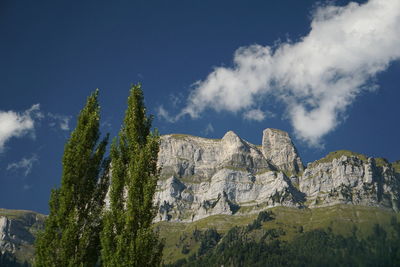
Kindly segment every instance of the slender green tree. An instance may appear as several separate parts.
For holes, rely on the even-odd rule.
[[[156,211],[153,200],[159,173],[157,167],[157,158],[159,147],[159,135],[157,131],[151,132],[152,117],[146,115],[143,93],[140,84],[131,86],[124,122],[119,134],[119,138],[114,140],[111,149],[111,184],[109,196],[110,204],[109,209],[105,211],[104,220],[104,226],[101,236],[102,249],[101,253],[103,266],[132,266],[139,267],[160,265],[163,245],[158,238],[158,234],[154,231],[152,224]]]
[[[80,112],[76,126],[65,146],[62,162],[63,169],[61,182],[61,186],[57,189],[52,190],[49,203],[50,214],[45,222],[45,228],[39,235],[35,244],[36,250],[34,262],[34,266],[94,266],[98,261],[100,253],[100,239],[99,234],[102,228],[102,221],[101,216],[104,205],[104,199],[109,183],[107,174],[109,163],[104,157],[108,140],[108,136],[99,142],[100,134],[99,128],[100,108],[98,101],[98,89],[88,97],[86,105]]]

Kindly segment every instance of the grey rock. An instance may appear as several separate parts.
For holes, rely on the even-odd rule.
[[[397,211],[399,204],[400,185],[398,176],[390,165],[382,166],[377,166],[373,158],[363,159],[355,155],[348,156],[343,155],[330,161],[309,165],[300,178],[299,185],[300,191],[306,194],[306,205],[309,207],[326,206],[338,204],[348,204],[374,206],[396,210]]]
[[[368,159],[360,154],[349,152],[335,152],[333,157],[329,156],[313,163],[304,168],[296,149],[287,133],[276,129],[267,129],[263,131],[262,146],[257,146],[242,139],[232,131],[227,132],[222,139],[208,139],[186,135],[162,135],[158,163],[162,171],[154,201],[160,206],[156,221],[164,220],[189,222],[217,214],[243,214],[257,212],[262,209],[277,206],[304,207],[310,208],[341,204],[366,205],[398,210],[400,195],[400,176],[389,163],[381,160],[379,164],[372,158]]]
[[[298,178],[289,179],[284,172],[288,170],[295,172],[302,169],[302,163],[288,135],[284,139],[272,136],[268,151],[280,158],[277,162],[274,157],[266,158],[261,148],[242,139],[235,132],[229,131],[221,139],[215,140],[185,135],[162,135],[158,163],[161,168],[161,177],[155,199],[160,208],[156,221],[162,220],[181,221],[192,221],[216,214],[229,214],[242,213],[240,207],[251,207],[253,212],[268,207],[273,207],[278,205],[291,206],[301,206],[301,194],[293,185],[293,181],[298,182]],[[277,146],[280,144],[285,147],[280,155]],[[289,162],[284,162],[285,158]]]
[[[296,149],[291,140],[287,132],[282,131],[277,129],[266,129],[263,131],[262,148],[262,152],[265,158],[270,161],[281,170],[287,171],[292,174],[296,174],[304,170],[303,164],[298,154]]]
[[[27,211],[17,211],[0,209],[0,254],[9,254],[13,255],[21,262],[32,259],[33,253],[33,246],[35,238],[35,235],[38,230],[43,228],[44,220],[44,216],[35,212]]]

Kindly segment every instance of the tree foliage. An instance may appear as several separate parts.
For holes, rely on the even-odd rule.
[[[34,264],[36,266],[94,266],[98,260],[100,248],[99,232],[102,228],[101,215],[108,184],[107,171],[108,161],[103,159],[108,141],[108,136],[99,143],[100,133],[99,129],[100,109],[98,102],[98,89],[88,97],[86,105],[80,112],[76,126],[65,146],[62,162],[63,169],[62,173],[61,186],[57,189],[52,190],[49,203],[50,213],[45,223],[45,229],[39,234],[35,245],[36,249]]]
[[[162,244],[158,239],[158,234],[153,231],[152,224],[156,211],[153,200],[159,173],[157,167],[157,158],[159,147],[159,135],[157,131],[151,132],[152,117],[146,115],[143,93],[140,84],[132,86],[128,100],[128,107],[125,114],[124,122],[119,134],[119,138],[114,140],[111,147],[111,187],[109,192],[110,206],[104,215],[104,227],[101,236],[102,248],[101,252],[102,264],[106,266],[158,266],[161,260]]]

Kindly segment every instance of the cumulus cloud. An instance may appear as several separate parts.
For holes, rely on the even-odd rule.
[[[50,124],[49,122],[50,127],[58,127],[62,130],[67,131],[71,130],[69,125],[71,118],[71,116],[68,116],[59,114],[55,114],[48,112],[48,114],[47,114],[50,120]]]
[[[22,171],[24,176],[26,177],[31,171],[34,163],[38,161],[38,158],[36,154],[34,154],[29,158],[22,158],[20,161],[8,164],[7,169],[8,170],[12,170],[16,171],[20,170]]]
[[[14,137],[21,137],[25,135],[30,134],[34,135],[35,120],[43,119],[43,115],[40,111],[40,104],[35,104],[29,109],[21,113],[13,111],[0,111],[0,152],[2,152],[7,141]]]
[[[387,69],[391,62],[400,58],[400,0],[370,0],[364,4],[360,4],[352,2],[345,6],[324,5],[316,9],[313,14],[309,34],[296,42],[287,41],[273,47],[269,46],[253,45],[239,48],[235,53],[232,67],[217,67],[205,79],[194,84],[184,109],[173,119],[164,109],[159,115],[172,122],[184,115],[189,115],[193,118],[197,118],[207,109],[218,111],[244,112],[243,117],[248,119],[248,114],[255,113],[254,106],[261,106],[263,99],[273,98],[282,102],[286,108],[286,116],[293,126],[296,136],[311,145],[320,145],[322,137],[334,129],[341,122],[340,117],[345,113],[347,108],[361,92],[377,87],[372,83],[375,75]],[[257,118],[262,119],[261,112]]]

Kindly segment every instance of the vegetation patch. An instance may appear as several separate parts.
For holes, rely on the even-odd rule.
[[[223,166],[219,169],[226,169],[238,172],[247,172],[249,171],[245,168],[238,167],[232,166]]]
[[[191,138],[202,139],[214,141],[220,141],[221,139],[204,138],[200,137],[187,134],[170,134],[170,136],[176,139],[184,139]]]
[[[395,172],[400,173],[400,160],[396,161],[392,163],[392,167],[394,168]]]
[[[378,157],[379,158],[374,158],[375,162],[375,164],[376,166],[381,167],[389,165],[389,164],[388,160],[384,158]]]
[[[271,171],[273,170],[266,168],[264,168],[259,170],[253,175],[257,175],[255,176],[260,175],[261,175]]]
[[[346,266],[396,266],[400,259],[400,228],[399,217],[396,213],[387,212],[374,208],[339,205],[322,209],[306,210],[299,210],[281,207],[262,212],[252,222],[245,225],[237,225],[224,233],[215,229],[203,231],[196,230],[193,235],[199,244],[194,252],[190,252],[190,256],[181,258],[171,263],[164,262],[164,266],[282,266],[331,266],[335,265]],[[339,230],[338,225],[346,227],[345,233]],[[366,232],[363,226],[364,221],[369,223]],[[371,214],[378,215],[382,218],[371,217]],[[326,222],[321,225],[321,220]],[[334,221],[338,219],[344,221]],[[312,224],[311,228],[307,227]]]
[[[252,256],[259,257],[254,255],[247,255],[242,249],[246,251],[253,248],[264,248],[270,250],[276,247],[270,247],[271,243],[278,242],[282,246],[295,242],[313,242],[321,237],[324,242],[331,238],[339,240],[366,240],[374,235],[374,227],[379,226],[386,234],[388,238],[385,242],[391,242],[389,237],[397,237],[396,227],[391,226],[400,221],[400,214],[372,207],[345,205],[336,205],[328,207],[309,209],[301,209],[285,207],[277,207],[268,209],[268,220],[261,219],[257,214],[245,215],[217,215],[208,217],[192,223],[179,223],[161,222],[157,224],[160,234],[165,240],[163,261],[166,266],[214,266],[221,266],[220,262],[203,262],[203,259],[217,257],[216,255],[224,255],[226,262],[237,260],[234,255],[238,254],[243,258]],[[206,252],[199,253],[201,238],[195,238],[195,229],[203,234],[208,229],[213,229],[221,236],[216,246],[205,246],[211,248]],[[253,265],[248,262],[242,264],[232,264],[232,266],[266,266],[260,262]],[[335,248],[346,254],[348,250],[341,248]],[[246,244],[245,247],[236,247],[239,243]],[[185,241],[179,241],[182,235],[186,236]],[[241,242],[229,243],[238,238]],[[241,211],[252,207],[240,207]],[[229,251],[236,251],[235,253],[229,254]],[[267,255],[275,257],[275,253]],[[266,256],[261,253],[260,257]],[[304,238],[304,241],[297,241]]]
[[[330,152],[328,155],[321,159],[313,162],[312,164],[311,162],[311,167],[313,167],[319,164],[323,163],[327,163],[331,162],[335,159],[337,159],[343,156],[352,157],[356,157],[362,161],[365,162],[368,160],[366,156],[362,154],[354,152],[347,150],[337,150],[339,151]]]

